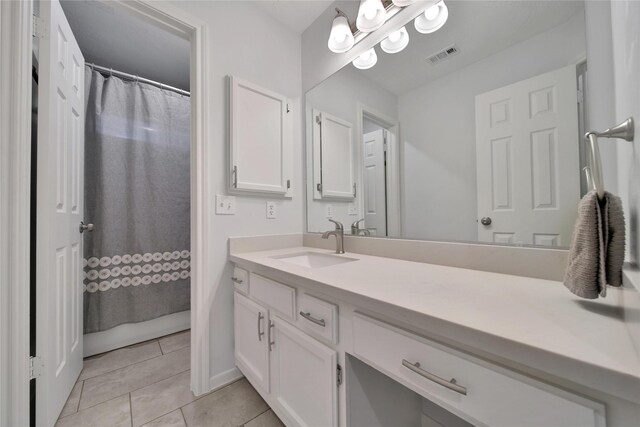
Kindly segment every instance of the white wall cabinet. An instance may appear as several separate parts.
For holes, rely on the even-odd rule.
[[[266,309],[235,291],[234,305],[235,327],[235,353],[236,361],[245,375],[266,392],[269,393],[269,341],[267,332],[268,324],[268,313]]]
[[[313,139],[314,199],[328,198],[333,199],[354,199],[357,191],[355,182],[354,161],[354,148],[353,127],[351,123],[321,111],[313,109]]]
[[[271,391],[278,404],[290,418],[295,425],[306,426],[337,426],[337,385],[336,378],[337,352],[323,344],[274,315],[271,336],[272,341],[271,364],[272,387]]]
[[[285,96],[230,75],[230,193],[265,193],[289,197],[291,192],[292,172],[292,122],[289,118],[291,114],[291,104]]]

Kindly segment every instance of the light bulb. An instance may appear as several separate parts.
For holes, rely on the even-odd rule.
[[[402,34],[399,30],[391,33],[388,38],[391,42],[396,43],[401,38]]]
[[[346,34],[342,32],[339,32],[334,35],[334,41],[337,43],[341,43],[345,41],[347,35]]]
[[[436,19],[439,14],[439,8],[438,4],[435,4],[425,11],[424,14],[427,20],[432,20]]]
[[[352,48],[355,41],[350,26],[346,17],[343,13],[339,11],[337,16],[334,18],[328,42],[328,48],[333,52],[338,53],[342,53],[346,52]]]
[[[357,68],[364,70],[371,68],[376,64],[377,60],[377,56],[373,48],[363,53],[351,63]]]
[[[365,9],[364,14],[365,18],[369,20],[372,20],[376,15],[376,11],[374,8],[370,7],[369,7]]]

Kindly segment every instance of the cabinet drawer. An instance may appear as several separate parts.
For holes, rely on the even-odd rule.
[[[603,406],[491,364],[366,316],[355,313],[353,326],[354,352],[357,357],[442,407],[474,424],[493,426],[604,426],[604,410]]]
[[[290,319],[295,319],[296,308],[295,293],[295,289],[256,274],[250,273],[251,279],[250,295],[256,299],[267,305],[271,308]]]
[[[248,296],[249,290],[249,275],[248,271],[238,267],[235,267],[233,272],[232,279],[235,289],[244,294]]]
[[[299,304],[299,318],[298,323],[301,328],[307,332],[334,344],[337,344],[338,316],[338,306],[319,299],[305,293],[300,297]]]

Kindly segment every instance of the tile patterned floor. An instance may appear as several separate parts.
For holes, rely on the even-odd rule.
[[[283,427],[282,423],[259,395],[244,378],[211,393],[196,398],[190,391],[190,332],[186,331],[154,340],[148,341],[85,359],[84,368],[63,409],[55,427],[110,427],[114,426],[133,427],[218,427],[235,426],[258,427]]]

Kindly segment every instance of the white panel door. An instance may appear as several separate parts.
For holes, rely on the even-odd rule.
[[[314,167],[320,171],[314,175],[319,177],[320,181],[316,183],[316,190],[320,192],[322,198],[343,199],[355,199],[353,126],[348,122],[324,112],[314,111],[314,145],[318,145],[319,149],[315,150],[319,155],[314,163]]]
[[[270,330],[270,337],[272,344],[271,364],[272,394],[278,406],[286,417],[285,424],[292,426],[313,426],[324,427],[337,426],[337,353],[276,316],[274,316]]]
[[[235,331],[235,352],[236,360],[243,374],[251,379],[253,383],[262,388],[265,392],[269,393],[269,362],[268,339],[266,331],[268,322],[266,309],[235,291],[234,301]]]
[[[82,368],[83,363],[82,324],[82,236],[78,228],[83,218],[84,106],[84,58],[76,42],[58,0],[40,2],[40,13],[48,34],[40,39],[38,140],[37,163],[37,255],[36,262],[37,298],[36,353],[41,359],[44,367],[42,376],[36,380],[37,400],[37,425],[53,426]]]
[[[387,236],[386,199],[386,176],[385,153],[385,133],[388,131],[380,129],[363,135],[363,157],[364,161],[363,170],[363,185],[365,226],[370,232],[372,236]]]
[[[478,193],[478,237],[480,241],[516,244],[530,244],[550,246],[569,246],[580,195],[579,144],[581,140],[578,129],[576,75],[576,67],[572,65],[476,96],[477,187]],[[482,217],[491,218],[491,225],[482,225]]]
[[[242,191],[288,195],[291,188],[292,161],[289,122],[287,118],[290,108],[286,97],[235,77],[230,77],[230,139],[231,191]]]

